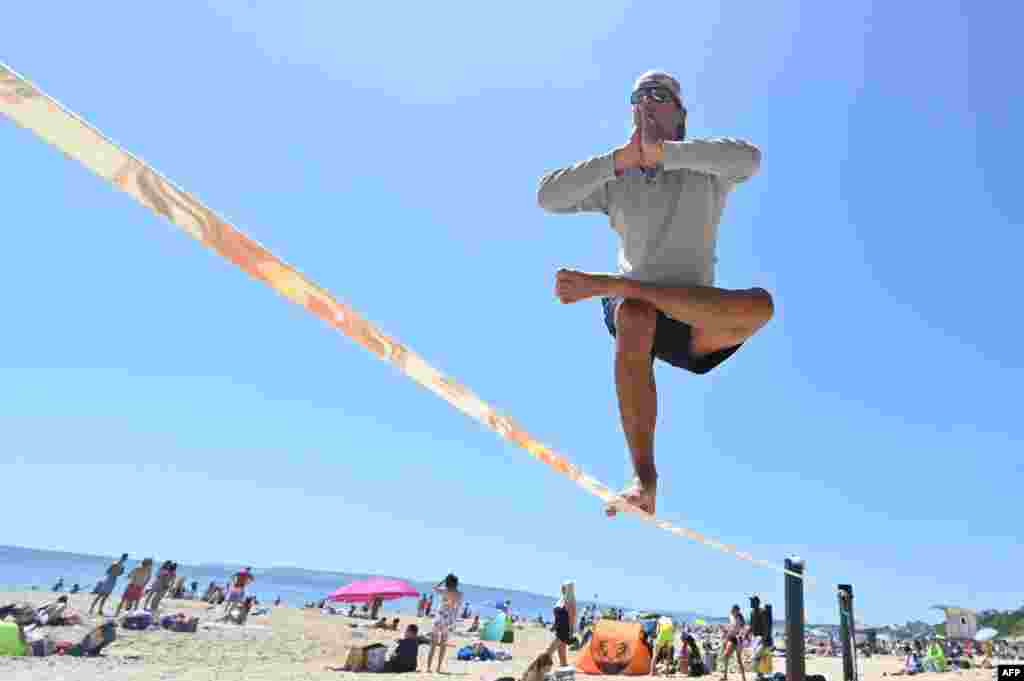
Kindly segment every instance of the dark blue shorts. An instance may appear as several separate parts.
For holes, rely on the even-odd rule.
[[[731,356],[741,347],[742,343],[696,357],[690,352],[692,329],[690,325],[671,318],[658,309],[655,334],[651,357],[651,361],[657,358],[676,367],[698,374],[706,374]],[[602,298],[605,325],[612,336],[616,337],[615,312],[622,298]]]

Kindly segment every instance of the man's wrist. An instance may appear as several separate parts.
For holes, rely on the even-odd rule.
[[[664,142],[657,142],[659,143],[648,145],[644,148],[644,155],[645,165],[652,167],[656,166],[661,163],[664,157]]]
[[[625,170],[631,166],[628,157],[628,146],[616,148],[613,152],[613,165],[615,174],[618,176],[622,175]]]

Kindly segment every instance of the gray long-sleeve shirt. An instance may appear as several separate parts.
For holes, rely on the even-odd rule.
[[[609,217],[610,226],[621,236],[618,269],[624,276],[641,281],[674,285],[710,285],[714,283],[715,250],[718,227],[727,197],[734,185],[747,179],[758,171],[761,159],[760,149],[747,142],[728,138],[665,142],[663,161],[652,183],[639,172],[616,177],[612,152],[548,173],[541,180],[537,199],[541,207],[550,213],[601,212]]]

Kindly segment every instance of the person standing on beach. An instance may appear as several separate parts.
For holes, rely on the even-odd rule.
[[[437,584],[433,589],[441,595],[441,603],[434,618],[426,672],[430,672],[436,650],[437,653],[437,672],[440,674],[446,651],[448,638],[455,625],[464,595],[458,590],[458,578],[453,574],[448,574],[446,578]]]
[[[730,614],[730,621],[725,634],[725,643],[722,657],[723,671],[722,680],[727,681],[729,659],[734,652],[741,676],[741,680],[745,681],[745,673],[742,655],[742,642],[746,635],[746,623],[739,605],[733,605]]]
[[[547,651],[550,656],[557,648],[560,667],[567,667],[567,648],[572,642],[575,635],[575,629],[577,609],[574,586],[574,582],[570,580],[564,582],[561,587],[561,597],[554,607],[553,613],[554,617],[555,639],[551,644]]]
[[[105,578],[97,583],[95,591],[96,596],[89,608],[88,614],[92,615],[95,608],[99,617],[104,617],[103,608],[113,590],[117,580],[124,572],[125,563],[128,558],[128,554],[124,553],[119,560],[114,562],[107,568]]]
[[[234,604],[244,602],[246,589],[249,584],[255,580],[251,572],[251,567],[247,567],[232,576],[225,606],[224,614],[227,615]]]
[[[153,584],[152,590],[148,594],[143,607],[153,613],[157,613],[159,604],[173,583],[175,575],[175,564],[171,561],[165,561],[158,572]]]
[[[143,597],[145,587],[151,577],[153,558],[146,558],[130,572],[128,577],[129,581],[121,600],[118,605],[115,612],[115,618],[119,615],[123,606],[128,613],[139,607],[140,602]]]
[[[733,139],[684,140],[687,111],[682,102],[679,83],[671,74],[652,70],[638,77],[631,94],[633,133],[625,145],[574,165],[549,172],[541,179],[537,202],[547,213],[564,214],[587,212],[603,213],[621,239],[618,274],[597,274],[561,268],[556,274],[555,295],[564,305],[595,297],[601,298],[605,325],[615,340],[614,374],[621,421],[636,476],[605,510],[612,517],[623,502],[648,514],[655,513],[657,482],[654,451],[657,402],[653,364],[654,358],[696,374],[705,374],[729,358],[773,316],[773,297],[763,288],[728,290],[714,287],[717,229],[729,194],[735,186],[753,176],[760,168],[761,152],[749,142]]]

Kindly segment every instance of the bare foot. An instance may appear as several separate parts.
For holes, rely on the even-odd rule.
[[[606,515],[613,518],[619,511],[621,506],[631,506],[647,514],[654,515],[656,503],[656,485],[648,487],[643,486],[638,478],[634,478],[633,482],[618,495],[606,508]]]
[[[573,303],[587,298],[617,294],[616,285],[621,278],[612,275],[594,274],[562,268],[558,270],[556,274],[555,295],[564,304]]]

